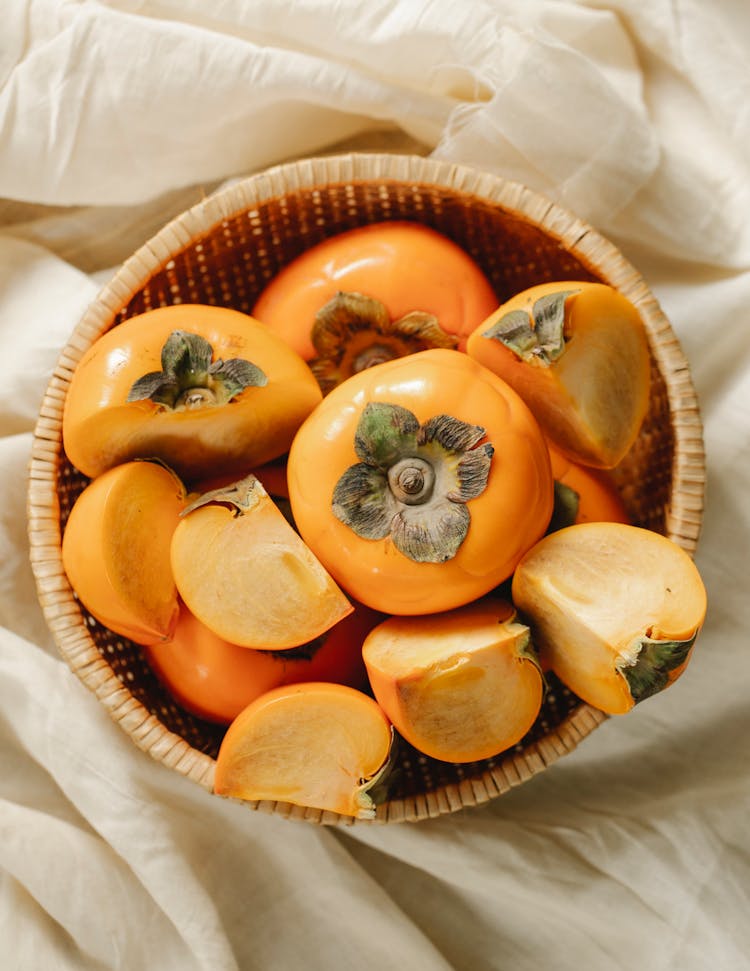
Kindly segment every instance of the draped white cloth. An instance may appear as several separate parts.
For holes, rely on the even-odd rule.
[[[0,328],[6,372],[0,387],[0,460],[7,500],[0,505],[0,930],[3,969],[202,969],[381,968],[434,969],[745,971],[750,965],[750,705],[747,615],[750,496],[750,10],[744,0],[589,0],[461,0],[213,0],[9,0],[0,35]],[[708,457],[707,506],[697,560],[709,591],[709,615],[689,669],[676,686],[596,730],[576,751],[532,781],[484,807],[422,823],[330,829],[263,815],[214,797],[140,753],[60,659],[37,604],[25,527],[26,471],[35,417],[57,355],[86,306],[121,261],[171,217],[223,182],[279,161],[344,147],[416,152],[467,163],[525,183],[577,212],[624,250],[659,298],[688,356],[702,408]]]

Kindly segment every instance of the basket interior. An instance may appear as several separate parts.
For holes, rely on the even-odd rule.
[[[227,216],[167,259],[117,314],[114,324],[153,308],[179,303],[200,303],[224,306],[249,313],[265,284],[299,253],[327,237],[357,226],[384,220],[408,220],[428,225],[454,240],[472,256],[490,279],[500,303],[517,292],[540,282],[571,279],[610,282],[579,259],[556,238],[513,211],[444,186],[381,180],[345,182],[294,191]],[[650,410],[638,440],[616,474],[629,513],[634,523],[664,533],[672,483],[673,443],[668,400],[663,377],[654,364]],[[191,716],[173,701],[157,681],[138,646],[102,627],[82,609],[81,618],[101,655],[125,687],[162,724],[200,752],[215,757],[225,729]],[[456,765],[431,760],[402,743],[391,799],[405,798],[478,777],[507,758],[508,753],[480,763]],[[517,749],[519,753],[560,726],[582,703],[553,678],[540,717]],[[71,506],[87,482],[62,455],[56,484],[63,530]]]

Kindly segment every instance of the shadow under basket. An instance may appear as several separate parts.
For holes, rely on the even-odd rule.
[[[225,729],[192,717],[172,700],[152,674],[141,648],[96,623],[78,603],[61,566],[61,538],[71,506],[87,482],[69,462],[62,448],[61,420],[67,388],[78,360],[100,335],[123,320],[156,307],[184,302],[225,306],[249,313],[266,283],[299,253],[329,236],[375,221],[408,220],[430,226],[454,240],[477,261],[495,288],[499,304],[517,292],[540,282],[573,279],[600,281],[615,287],[638,308],[647,329],[652,357],[651,406],[637,442],[617,471],[618,486],[633,522],[666,535],[693,555],[701,526],[705,472],[701,418],[687,363],[669,323],[641,277],[611,244],[575,216],[520,185],[461,166],[411,156],[354,154],[288,163],[231,185],[180,215],[129,258],[81,319],[62,353],[47,390],[35,430],[28,495],[31,559],[42,607],[62,656],[136,745],[167,766],[212,791],[215,759]],[[378,821],[420,820],[486,802],[533,777],[571,750],[606,718],[552,679],[540,716],[522,743],[494,758],[461,766],[435,761],[400,742],[391,794],[376,812]],[[322,823],[352,823],[334,813],[276,802],[249,802],[252,808]]]

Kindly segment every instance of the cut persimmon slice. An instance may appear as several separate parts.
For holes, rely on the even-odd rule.
[[[158,643],[170,637],[177,622],[179,611],[178,596],[170,565],[170,543],[186,501],[185,489],[179,479],[162,464],[135,460],[116,467],[92,481],[76,500],[67,522],[62,541],[62,559],[69,581],[83,604],[96,619],[114,632],[143,645]]]
[[[540,284],[513,296],[472,333],[467,342],[467,353],[506,381],[526,402],[548,438],[573,461],[600,468],[611,468],[618,464],[634,443],[648,409],[650,382],[650,358],[647,334],[640,316],[634,305],[615,289],[603,284],[581,281]]]
[[[217,794],[245,800],[275,800],[360,818],[374,818],[376,809],[372,791],[382,780],[388,766],[393,731],[384,713],[371,697],[353,688],[324,682],[309,682],[271,690],[249,705],[231,724],[224,738],[217,758],[214,789]]]
[[[692,558],[675,543],[654,531],[626,524],[601,522],[574,525],[548,535],[533,547],[520,562],[512,582],[512,600],[529,625],[542,660],[580,698],[608,714],[620,714],[673,683],[685,669],[708,606],[705,588]]]
[[[279,651],[306,643],[323,633],[354,610],[351,603],[278,509],[256,477],[251,475],[228,487],[206,493],[187,506],[171,540],[171,567],[179,593],[194,615],[223,639],[237,645]]]
[[[543,696],[543,678],[531,646],[528,627],[516,621],[514,608],[505,601],[487,598],[464,607],[432,616],[392,617],[375,628],[364,641],[363,656],[375,697],[399,733],[423,754],[445,761],[468,762],[491,757],[517,743],[529,730],[539,714]]]

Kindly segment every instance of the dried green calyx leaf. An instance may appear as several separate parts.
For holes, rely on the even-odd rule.
[[[310,336],[317,356],[309,363],[324,394],[347,378],[377,364],[431,348],[454,348],[457,344],[456,337],[445,332],[434,315],[420,310],[415,310],[398,319],[392,319],[385,305],[378,299],[356,292],[338,292],[317,312]]]
[[[660,640],[644,636],[639,638],[627,653],[636,659],[631,663],[625,662],[617,667],[627,681],[633,701],[637,703],[657,693],[667,687],[670,673],[679,667],[686,661],[697,636],[697,631],[687,640]]]
[[[509,311],[492,324],[489,329],[483,332],[483,337],[499,341],[515,353],[522,360],[548,366],[564,353],[565,343],[565,301],[579,290],[565,290],[544,295],[535,301],[530,312],[519,309]]]
[[[250,474],[226,486],[211,490],[201,494],[188,504],[180,513],[180,517],[185,517],[198,508],[212,503],[228,505],[235,511],[236,515],[243,515],[255,507],[260,500],[268,494],[256,476]]]
[[[580,505],[580,496],[578,492],[559,480],[554,480],[554,501],[552,515],[546,532],[550,533],[575,524]]]
[[[353,443],[359,462],[346,469],[335,486],[332,505],[334,515],[361,537],[370,540],[390,539],[405,556],[417,562],[444,562],[455,555],[468,532],[471,517],[466,504],[486,489],[494,447],[484,440],[485,429],[445,415],[434,416],[422,426],[409,410],[392,403],[376,402],[367,404],[360,418]]]
[[[129,390],[127,401],[151,400],[167,409],[181,411],[226,404],[248,387],[261,387],[267,384],[268,378],[262,370],[252,362],[239,358],[212,361],[213,351],[212,345],[200,335],[176,329],[168,337],[161,351],[162,371],[148,373],[136,380]]]

